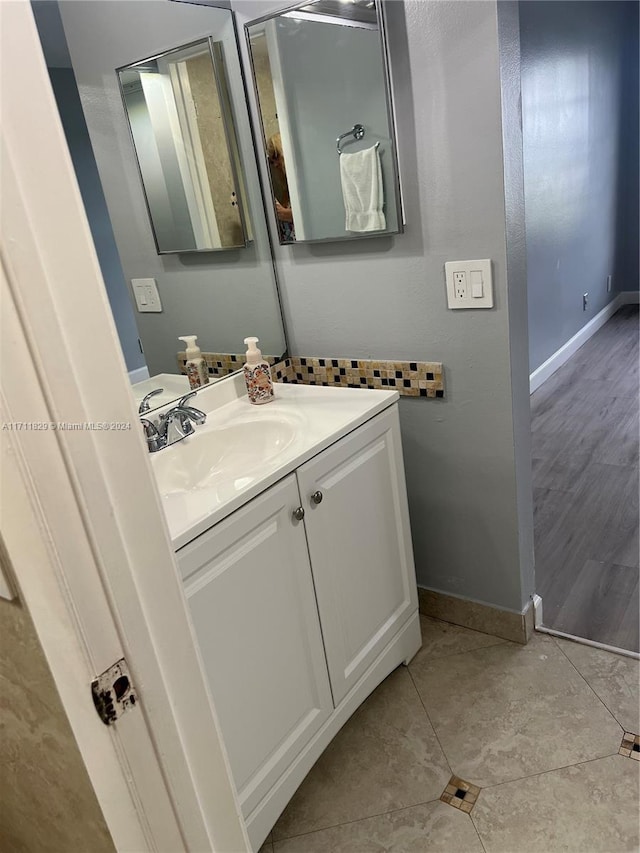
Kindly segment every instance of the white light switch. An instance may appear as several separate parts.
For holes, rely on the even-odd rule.
[[[162,312],[162,306],[158,292],[155,279],[151,278],[140,278],[131,280],[132,287],[137,308],[139,312]]]
[[[483,278],[481,270],[471,270],[470,276],[472,293],[472,297],[475,299],[482,298],[484,294],[483,291]]]
[[[451,261],[445,263],[445,271],[448,307],[452,309],[492,308],[493,304],[492,272],[490,259],[481,259],[483,260]]]

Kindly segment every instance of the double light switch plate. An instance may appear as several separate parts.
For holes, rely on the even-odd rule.
[[[162,306],[157,288],[156,282],[154,278],[139,278],[130,280],[138,312],[150,312],[155,313],[162,312]]]
[[[453,261],[445,263],[445,269],[448,305],[449,309],[493,308],[493,290],[491,260],[486,258],[481,260]]]

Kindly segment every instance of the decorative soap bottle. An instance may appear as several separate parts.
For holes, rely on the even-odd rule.
[[[257,348],[258,338],[254,337],[247,337],[244,342],[248,347],[246,354],[246,362],[243,367],[249,401],[254,404],[261,404],[269,402],[274,399],[274,393],[273,382],[269,363],[263,359],[261,351]]]
[[[209,377],[206,365],[200,349],[197,345],[197,336],[191,335],[187,336],[179,337],[179,340],[184,341],[186,345],[186,362],[185,366],[190,388],[195,389],[209,383]]]

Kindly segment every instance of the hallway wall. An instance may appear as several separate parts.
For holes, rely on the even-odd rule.
[[[520,3],[521,65],[529,318],[530,368],[532,372],[563,345],[616,296],[616,291],[638,289],[638,3],[627,0],[574,0],[550,2],[529,0]],[[614,292],[607,293],[607,275],[614,275]],[[583,311],[582,296],[589,292],[589,310]]]
[[[145,360],[140,350],[136,320],[122,268],[84,116],[68,50],[58,4],[52,0],[32,0],[31,5],[41,41],[53,89],[86,212],[126,364],[129,371],[145,367]]]
[[[110,220],[83,112],[73,71],[69,68],[49,68],[49,74],[73,163],[104,280],[110,305],[114,318],[128,371],[145,367],[144,355],[140,352],[137,326]]]
[[[635,0],[626,0],[628,25],[625,31],[621,60],[622,64],[623,104],[621,119],[622,135],[618,174],[619,197],[618,214],[619,227],[616,266],[617,290],[636,291],[640,290],[640,248],[638,243],[640,232],[640,138],[640,82],[639,78],[640,56],[640,3]]]

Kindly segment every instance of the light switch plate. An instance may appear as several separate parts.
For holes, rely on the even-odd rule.
[[[448,306],[451,309],[493,308],[493,289],[491,259],[477,260],[453,261],[445,262],[445,272]],[[464,287],[459,286],[461,282],[465,283]]]
[[[154,278],[137,278],[131,280],[131,283],[138,312],[162,312],[162,305]]]

